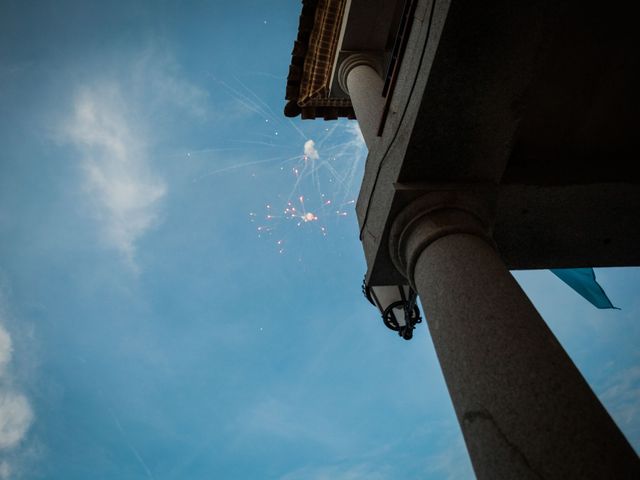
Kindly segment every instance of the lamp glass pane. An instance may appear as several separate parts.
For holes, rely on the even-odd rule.
[[[405,315],[404,308],[402,307],[398,307],[392,309],[395,315],[396,320],[399,326],[402,327],[406,325]]]
[[[392,303],[403,300],[402,299],[399,288],[395,286],[375,286],[370,288],[372,292],[374,300],[377,304],[378,307],[383,313]]]

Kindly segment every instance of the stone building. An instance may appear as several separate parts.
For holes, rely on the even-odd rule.
[[[640,463],[635,453],[509,271],[515,269],[533,269],[640,265],[640,179],[636,165],[639,151],[640,31],[637,27],[632,2],[554,0],[467,2],[457,0],[304,0],[287,83],[285,115],[313,119],[357,118],[369,152],[356,209],[367,266],[367,287],[406,285],[417,291],[477,478],[483,479],[558,478],[640,478]]]

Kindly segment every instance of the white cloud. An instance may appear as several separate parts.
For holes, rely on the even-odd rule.
[[[0,322],[0,479],[11,478],[14,472],[15,452],[25,439],[29,429],[34,420],[34,414],[29,401],[24,394],[16,390],[10,374],[10,364],[13,352],[12,339],[5,327]]]
[[[304,144],[304,156],[311,160],[318,160],[319,158],[319,154],[316,148],[315,147],[315,143],[313,140],[309,139]]]
[[[81,152],[81,163],[84,174],[84,187],[92,202],[94,213],[100,222],[104,243],[119,251],[131,267],[135,269],[135,250],[137,240],[158,222],[160,201],[167,194],[164,182],[151,172],[148,155],[148,144],[143,130],[137,123],[117,84],[84,87],[76,97],[74,115],[65,132],[68,138]]]
[[[14,448],[21,442],[29,428],[33,420],[33,413],[29,403],[25,396],[21,394],[13,392],[0,392],[0,450]]]
[[[76,88],[72,113],[62,125],[63,140],[75,146],[81,155],[81,166],[84,173],[84,188],[90,200],[93,214],[100,224],[103,243],[119,252],[131,268],[136,271],[136,246],[141,237],[161,221],[161,203],[167,192],[166,182],[154,169],[153,149],[159,144],[164,131],[183,113],[201,119],[210,112],[208,93],[187,79],[179,65],[171,55],[153,48],[148,48],[141,51],[124,54],[116,65],[106,66],[98,79],[87,81]]]

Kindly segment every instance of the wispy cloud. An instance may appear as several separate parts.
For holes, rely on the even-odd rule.
[[[32,422],[33,418],[33,414],[29,402],[23,394],[10,391],[2,391],[0,394],[0,450],[9,449],[17,446],[24,437]]]
[[[4,325],[4,319],[0,317],[0,479],[14,478],[15,466],[13,462],[15,452],[23,443],[31,425],[34,420],[34,414],[29,401],[26,396],[15,388],[10,370],[13,353],[13,345],[11,337]]]
[[[208,95],[206,91],[189,82],[170,55],[149,49],[130,55],[128,62],[122,62],[110,72],[108,67],[96,81],[87,81],[76,88],[71,114],[62,127],[62,137],[79,151],[85,191],[89,199],[92,214],[99,222],[102,241],[107,246],[116,249],[132,270],[137,271],[136,246],[141,237],[160,222],[163,199],[167,193],[167,183],[158,173],[153,151],[161,139],[158,135],[168,118],[173,118],[179,112],[200,118],[206,116]]]
[[[148,142],[142,129],[137,125],[118,85],[112,83],[82,88],[76,96],[73,117],[66,129],[67,136],[81,153],[81,164],[84,175],[84,189],[92,202],[93,212],[100,223],[104,242],[119,251],[130,266],[135,269],[135,253],[136,241],[158,221],[160,200],[166,195],[165,183],[150,171],[148,153]]]
[[[168,107],[176,108],[188,114],[202,119],[208,116],[211,111],[208,105],[209,95],[207,91],[191,82],[185,75],[182,68],[171,54],[152,48],[148,48],[134,56],[130,66],[131,77],[124,80],[131,84],[131,93],[148,103],[145,109],[154,109],[167,112]]]

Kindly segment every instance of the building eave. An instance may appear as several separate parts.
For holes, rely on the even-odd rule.
[[[354,119],[355,114],[349,98],[331,96],[330,86],[332,74],[338,50],[340,33],[345,11],[346,0],[303,0],[297,36],[292,53],[292,57],[288,75],[285,99],[288,101],[283,112],[288,117],[295,117],[299,115],[304,119],[324,118],[326,120],[332,120],[342,117]]]

